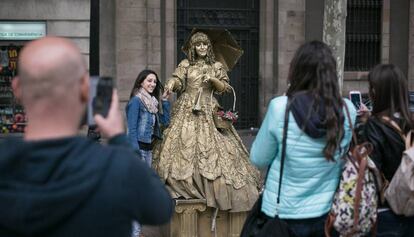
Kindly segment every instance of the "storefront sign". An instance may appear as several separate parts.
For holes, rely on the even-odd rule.
[[[46,23],[44,22],[30,22],[24,21],[26,22],[0,22],[0,40],[32,40],[46,36]]]

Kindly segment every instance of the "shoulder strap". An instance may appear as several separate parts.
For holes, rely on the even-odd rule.
[[[413,145],[413,130],[411,130],[407,133],[405,143],[406,149],[408,149],[412,147]]]
[[[387,116],[382,116],[380,119],[386,124],[395,130],[403,139],[404,141],[406,138],[404,132],[402,130],[396,122],[389,117]]]
[[[282,141],[281,162],[280,174],[279,181],[278,194],[277,199],[277,203],[278,205],[280,201],[280,197],[282,182],[283,174],[285,157],[286,155],[286,146],[287,134],[289,117],[290,103],[291,105],[290,101],[289,97],[288,97],[286,106],[284,119],[283,136]]]
[[[347,118],[348,120],[349,126],[352,132],[352,138],[353,142],[356,146],[357,143],[357,140],[352,123],[351,116],[350,118],[350,113],[347,105],[345,101],[344,100],[344,105],[346,113]]]
[[[406,135],[404,132],[399,126],[396,122],[387,116],[382,116],[380,119],[386,124],[395,130],[401,137],[405,144],[405,148],[408,149],[413,146],[413,141],[412,137],[413,133],[413,130],[410,130]]]

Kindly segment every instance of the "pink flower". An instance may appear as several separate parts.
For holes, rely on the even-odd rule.
[[[221,110],[217,112],[217,115],[223,119],[228,120],[233,122],[233,123],[237,121],[238,117],[238,112],[229,111],[225,111]]]

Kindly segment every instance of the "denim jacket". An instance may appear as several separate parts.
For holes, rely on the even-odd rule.
[[[128,139],[132,146],[135,151],[139,151],[139,146],[138,142],[151,143],[154,137],[161,140],[161,135],[160,124],[168,126],[170,119],[170,105],[169,101],[162,101],[163,110],[163,114],[159,113],[155,114],[150,113],[138,97],[135,96],[131,98],[126,107],[126,111],[128,130]],[[154,120],[154,115],[155,117],[155,123]]]

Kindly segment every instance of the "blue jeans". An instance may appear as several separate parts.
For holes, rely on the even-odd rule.
[[[414,237],[414,217],[409,217],[399,216],[395,214],[390,210],[386,210],[388,211],[379,212],[377,222],[377,237]]]
[[[132,232],[131,237],[139,237],[139,236],[141,232],[141,226],[137,221],[133,221],[132,224]]]
[[[141,158],[148,166],[149,167],[151,168],[152,166],[152,150],[144,150],[140,149],[139,151],[141,156]]]
[[[140,149],[139,152],[142,160],[151,168],[152,162],[152,150],[144,150]],[[137,237],[140,235],[141,231],[141,226],[137,221],[133,221],[132,226],[132,237]]]
[[[325,236],[324,228],[325,222],[327,218],[327,214],[324,215],[320,217],[304,219],[284,219],[291,229],[297,236],[298,237],[321,237]],[[338,236],[337,233],[332,233],[331,236]]]

